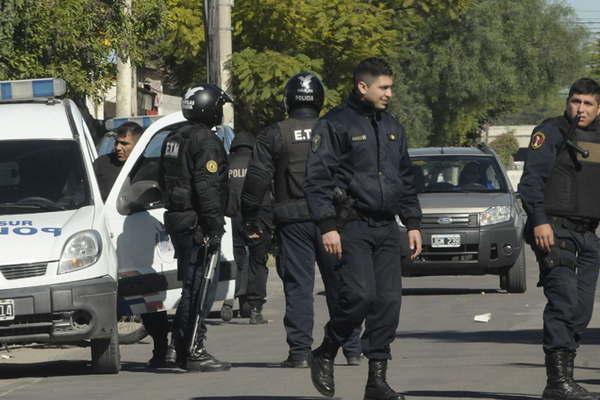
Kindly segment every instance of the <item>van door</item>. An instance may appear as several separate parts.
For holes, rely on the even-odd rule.
[[[157,131],[151,136],[143,135],[121,171],[105,203],[105,219],[118,260],[120,307],[120,314],[139,314],[173,308],[179,297],[179,291],[165,292],[181,286],[177,280],[176,263],[173,246],[163,224],[164,209],[158,182],[158,170],[162,143],[169,133],[181,126],[180,122]]]

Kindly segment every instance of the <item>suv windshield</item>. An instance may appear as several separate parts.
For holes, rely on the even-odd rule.
[[[437,155],[435,156],[421,156],[411,158],[415,175],[415,185],[419,193],[469,192],[507,192],[507,185],[499,166],[494,157],[486,156],[455,156]]]
[[[55,211],[76,209],[91,203],[88,183],[78,143],[73,140],[20,140],[16,141],[3,141],[0,147],[0,215]]]

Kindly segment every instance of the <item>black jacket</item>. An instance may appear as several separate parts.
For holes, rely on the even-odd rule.
[[[407,139],[403,126],[388,112],[375,110],[370,104],[362,101],[352,93],[347,102],[331,111],[319,120],[313,131],[312,145],[307,165],[304,188],[310,211],[324,233],[336,229],[336,213],[334,205],[334,189],[338,187],[345,191],[354,201],[354,206],[361,216],[389,219],[398,214],[408,230],[420,228],[421,210],[414,184],[414,178],[407,150]]]
[[[124,163],[117,160],[115,153],[111,153],[98,157],[93,163],[93,167],[99,187],[101,195],[103,201],[106,201],[112,187],[122,168]]]

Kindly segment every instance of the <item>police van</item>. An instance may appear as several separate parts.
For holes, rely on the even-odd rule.
[[[0,292],[0,343],[74,343],[89,338],[94,371],[104,373],[117,373],[120,367],[118,342],[117,316],[176,309],[181,293],[173,247],[163,224],[164,209],[158,182],[158,165],[162,143],[170,132],[189,123],[179,111],[152,124],[141,137],[124,165],[104,205],[91,165],[98,155],[91,135],[77,106],[68,99],[59,99],[66,91],[65,82],[59,79],[36,80],[0,82],[0,121],[4,129],[0,136]],[[226,233],[223,238],[216,300],[233,299],[235,285],[235,267],[230,222],[227,218]]]
[[[66,83],[58,78],[0,82],[0,121],[3,127],[0,139],[0,343],[71,343],[90,338],[92,365],[97,373],[118,373],[120,362],[116,323],[117,258],[104,217],[104,208],[91,164],[97,155],[91,135],[74,101],[57,99],[66,92]]]

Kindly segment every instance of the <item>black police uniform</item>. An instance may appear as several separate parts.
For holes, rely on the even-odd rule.
[[[540,280],[538,285],[543,287],[547,302],[543,315],[544,325],[543,346],[546,356],[549,380],[565,362],[570,364],[572,380],[573,359],[581,337],[591,318],[600,258],[599,254],[600,246],[595,232],[600,216],[600,186],[594,184],[600,174],[600,127],[597,120],[586,128],[577,128],[572,138],[567,138],[571,121],[565,116],[549,119],[534,129],[531,140],[519,189],[528,218],[526,236],[536,255],[540,266]],[[554,232],[555,246],[547,253],[536,246],[533,237],[533,228],[543,224],[550,224]],[[590,151],[590,158],[584,159],[571,147],[566,145],[566,138]]]
[[[211,246],[217,246],[223,233],[224,220],[223,209],[226,198],[227,165],[226,154],[222,143],[215,134],[202,124],[194,123],[180,128],[165,139],[161,152],[160,175],[166,208],[165,219],[165,226],[172,239],[178,264],[178,276],[183,282],[182,297],[175,316],[173,332],[176,339],[177,355],[179,360],[186,356],[193,332],[193,327],[198,305],[195,301],[199,282],[206,266],[205,257]],[[215,278],[208,292],[204,316],[200,315],[200,325],[197,335],[196,349],[202,349],[206,331],[204,320],[215,297],[217,282]],[[203,243],[205,238],[210,238],[208,244]]]
[[[244,232],[241,211],[241,194],[248,166],[255,140],[252,134],[242,131],[236,135],[231,145],[229,157],[228,182],[229,194],[225,214],[231,218],[234,253],[235,262],[237,266],[236,285],[236,296],[239,300],[242,316],[249,317],[252,312],[256,314],[250,323],[264,322],[261,315],[261,321],[257,319],[266,300],[266,290],[268,271],[266,264],[271,240],[272,220],[270,206],[270,193],[266,194],[259,215],[259,219],[264,227],[264,233],[258,240],[249,240]],[[244,307],[247,302],[248,310]]]
[[[401,256],[400,231],[394,215],[399,215],[408,230],[420,229],[421,212],[414,184],[414,179],[407,150],[407,140],[403,126],[386,111],[378,111],[369,103],[363,101],[353,92],[345,104],[331,111],[318,122],[313,131],[312,148],[308,159],[304,188],[311,212],[323,233],[338,229],[341,237],[342,258],[335,270],[340,285],[339,300],[326,327],[326,343],[330,352],[335,352],[337,346],[349,337],[353,330],[366,320],[365,330],[362,339],[362,352],[371,360],[385,360],[390,358],[390,343],[394,340],[399,319],[401,300]],[[347,217],[345,223],[336,220],[336,187],[346,192],[355,214]]]
[[[261,200],[274,182],[274,198],[273,211],[278,246],[277,271],[283,282],[286,301],[286,309],[284,321],[289,349],[289,356],[283,366],[296,366],[305,365],[313,341],[312,334],[314,321],[313,296],[315,269],[316,261],[324,282],[328,307],[333,307],[336,292],[331,270],[336,260],[323,248],[320,231],[310,216],[303,189],[305,168],[313,127],[318,117],[318,113],[313,107],[299,107],[291,110],[288,119],[270,126],[258,137],[249,166],[242,195],[242,212],[244,221],[252,223],[256,218]],[[344,342],[344,352],[348,358],[358,357],[361,353],[358,338],[361,326],[357,326]]]

